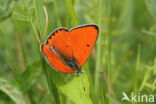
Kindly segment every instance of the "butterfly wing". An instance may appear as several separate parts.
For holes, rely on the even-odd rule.
[[[90,54],[93,48],[95,43],[98,36],[98,27],[95,25],[87,25],[83,26],[74,28],[71,30],[70,31],[66,29],[62,28],[58,29],[50,35],[45,44],[41,46],[41,50],[45,56],[46,56],[48,61],[52,67],[53,67],[57,70],[61,72],[68,73],[75,73],[77,72],[66,65],[64,63],[50,48],[50,47],[54,47],[62,53],[68,58],[74,59],[73,58],[77,61],[77,62],[79,66],[82,66],[85,62]]]
[[[64,28],[59,28],[61,29],[58,29],[50,35],[48,39],[47,40],[46,44],[50,47],[51,46],[53,46],[63,53],[69,58],[72,58],[72,47],[71,38],[69,34],[69,30]]]
[[[53,52],[50,48],[50,47],[54,47],[56,48],[63,53],[69,58],[71,58],[73,56],[72,53],[71,38],[67,29],[61,28],[57,30],[50,35],[45,44],[41,46],[41,50],[46,57],[51,66],[57,70],[65,73],[74,73],[76,72],[63,63],[63,61],[54,53]]]
[[[84,25],[86,26],[76,27],[78,28],[73,28],[70,32],[71,39],[72,43],[73,52],[73,56],[76,60],[80,66],[84,65],[84,63],[85,63],[93,48],[98,36],[98,27],[95,25]]]

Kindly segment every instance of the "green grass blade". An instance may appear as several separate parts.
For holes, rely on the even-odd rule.
[[[74,25],[77,26],[78,24],[77,16],[75,11],[74,8],[73,3],[72,5],[72,0],[65,0],[68,11],[69,14],[71,18]]]
[[[47,79],[50,81],[51,84],[51,81],[55,84],[60,93],[61,93],[67,97],[67,99],[68,99],[75,104],[90,104],[92,103],[89,95],[89,83],[87,75],[85,73],[79,74],[81,75],[75,74],[77,75],[73,74],[66,74],[59,72],[56,71],[50,68],[48,73],[50,78]]]
[[[43,65],[42,63],[43,67],[43,69],[45,73],[47,80],[49,88],[51,94],[54,98],[54,100],[56,104],[60,104],[60,99],[59,95],[58,90],[55,84],[51,78],[52,78],[51,75],[51,70],[52,69],[48,68],[47,63],[46,64],[44,60],[42,60]]]
[[[44,31],[45,27],[44,29],[45,24],[45,20],[44,11],[43,6],[44,8],[43,3],[43,1],[41,0],[33,0],[34,5],[35,9],[36,16],[37,20],[37,24],[39,31],[40,34],[38,35],[43,36],[45,29]]]

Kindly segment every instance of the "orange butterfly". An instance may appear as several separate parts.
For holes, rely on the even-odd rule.
[[[52,33],[51,34],[46,41],[45,44],[41,45],[41,50],[42,52],[46,57],[50,65],[55,69],[61,72],[68,73],[80,73],[81,71],[81,66],[83,66],[91,52],[97,39],[99,30],[97,25],[91,24],[87,25],[85,25],[73,28],[69,30],[64,28],[61,28],[57,29]]]

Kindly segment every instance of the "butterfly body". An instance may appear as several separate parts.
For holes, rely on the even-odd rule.
[[[93,48],[98,36],[98,28],[96,25],[90,24],[92,25],[85,25],[74,28],[70,30],[64,28],[60,28],[54,31],[48,38],[45,43],[41,46],[41,50],[42,52],[46,57],[50,65],[55,69],[61,72],[68,73],[80,73],[81,71],[81,66],[83,66],[90,54]]]
[[[53,52],[62,60],[62,62],[72,69],[76,71],[77,73],[81,73],[81,68],[80,67],[74,58],[69,58],[66,56],[61,52],[59,50],[52,46],[53,47],[50,47]]]

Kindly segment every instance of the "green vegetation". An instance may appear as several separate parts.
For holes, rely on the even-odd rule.
[[[130,96],[132,92],[149,95],[155,95],[155,102],[149,104],[155,104],[156,100],[156,5],[156,0],[0,0],[0,104],[147,104],[146,102],[138,103],[140,102],[131,102],[125,101],[121,102],[123,92]],[[76,26],[84,24],[89,24],[94,23],[98,25],[100,29],[99,36],[95,47],[87,62],[83,68],[84,73],[80,74],[66,74],[53,70],[40,52],[40,45],[45,41],[47,36],[55,29],[59,27],[65,27],[69,29]]]

